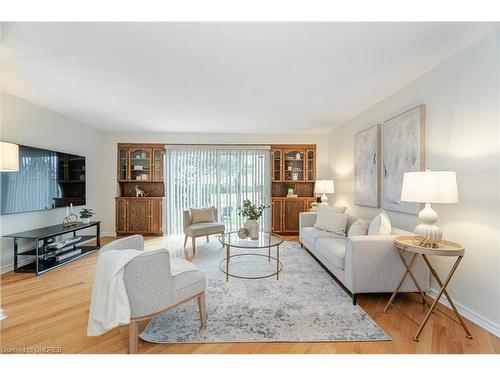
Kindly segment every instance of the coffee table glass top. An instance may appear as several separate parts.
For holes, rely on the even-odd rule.
[[[220,236],[219,239],[222,244],[232,246],[230,247],[245,248],[266,248],[280,245],[284,241],[282,236],[273,233],[259,232],[259,240],[252,240],[249,235],[246,239],[242,239],[238,236],[238,232],[229,232]]]

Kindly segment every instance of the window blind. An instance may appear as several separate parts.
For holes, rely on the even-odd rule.
[[[167,207],[166,214],[167,234],[183,234],[183,211],[195,208],[214,206],[218,209],[217,220],[226,225],[226,231],[235,231],[242,227],[246,219],[238,215],[237,208],[241,206],[244,199],[249,199],[255,204],[271,204],[270,150],[266,148],[257,148],[203,147],[192,146],[188,147],[175,147],[166,149],[166,197]],[[267,209],[261,219],[261,227],[266,230],[270,230],[270,209]]]

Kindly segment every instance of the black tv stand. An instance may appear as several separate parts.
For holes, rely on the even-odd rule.
[[[93,221],[88,224],[78,222],[75,226],[69,227],[65,227],[61,224],[7,235],[4,237],[10,237],[14,239],[14,272],[22,272],[35,273],[37,276],[91,253],[100,248],[100,221]],[[35,240],[34,248],[19,252],[19,238]],[[73,242],[69,243],[65,246],[58,248],[53,247],[56,243],[60,243],[63,235],[72,234]],[[95,228],[96,232],[95,235],[83,235],[78,232],[89,228]],[[26,263],[26,257],[36,258],[33,261]],[[96,244],[91,245],[85,244],[94,239]]]

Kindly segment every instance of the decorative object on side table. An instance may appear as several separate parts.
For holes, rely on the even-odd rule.
[[[436,247],[442,239],[442,230],[434,223],[438,220],[438,215],[431,207],[431,203],[458,203],[458,192],[455,172],[449,171],[432,171],[428,170],[424,172],[408,172],[404,174],[403,184],[401,196],[401,201],[424,203],[425,207],[420,212],[418,216],[423,223],[418,225],[415,229],[415,233],[420,246],[432,247]]]
[[[258,221],[262,215],[265,209],[269,208],[269,205],[261,205],[257,206],[247,199],[243,200],[243,206],[238,208],[238,215],[248,218],[243,227],[249,230],[250,236],[252,240],[259,240],[259,232],[260,230]]]
[[[316,180],[315,184],[314,193],[317,194],[322,194],[321,199],[321,205],[328,205],[328,199],[326,195],[327,193],[332,195],[335,191],[334,190],[334,181],[332,180]]]
[[[459,313],[446,289],[452,277],[464,255],[465,250],[463,245],[449,241],[444,240],[438,244],[433,248],[417,245],[415,236],[399,236],[394,238],[394,246],[398,253],[406,269],[390,299],[384,309],[385,314],[392,303],[407,275],[409,274],[420,293],[424,304],[426,304],[424,293],[419,285],[415,276],[412,272],[412,267],[418,255],[421,255],[425,263],[438,284],[440,289],[418,330],[413,338],[414,341],[419,342],[419,337],[432,313],[443,294],[444,294],[457,317],[465,332],[468,339],[472,339],[472,336]],[[430,263],[429,256],[457,257],[457,258],[449,273],[443,282],[439,277],[436,271]],[[414,254],[408,263],[404,256],[405,251]]]
[[[146,197],[150,194],[140,188],[139,185],[135,185],[134,187],[134,189],[135,187],[136,197]]]
[[[80,210],[80,218],[81,218],[83,223],[85,224],[89,224],[90,223],[90,219],[94,214],[93,210],[91,209],[84,208]]]
[[[74,204],[70,203],[70,207],[69,209],[67,205],[66,208],[66,216],[63,221],[63,227],[65,228],[69,228],[77,225],[78,221],[78,217],[74,214],[73,209],[73,205]]]
[[[240,228],[238,232],[238,235],[241,239],[245,239],[249,236],[249,232],[247,228]]]

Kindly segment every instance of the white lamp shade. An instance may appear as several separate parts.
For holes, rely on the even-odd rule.
[[[6,142],[0,142],[0,172],[14,172],[19,170],[19,149],[18,145]]]
[[[315,185],[314,193],[317,194],[323,194],[328,193],[326,194],[334,193],[334,181],[332,180],[316,180]]]
[[[404,174],[401,197],[402,201],[426,203],[454,203],[458,202],[458,194],[456,178],[456,173],[452,171],[427,171],[423,172],[408,172]]]

